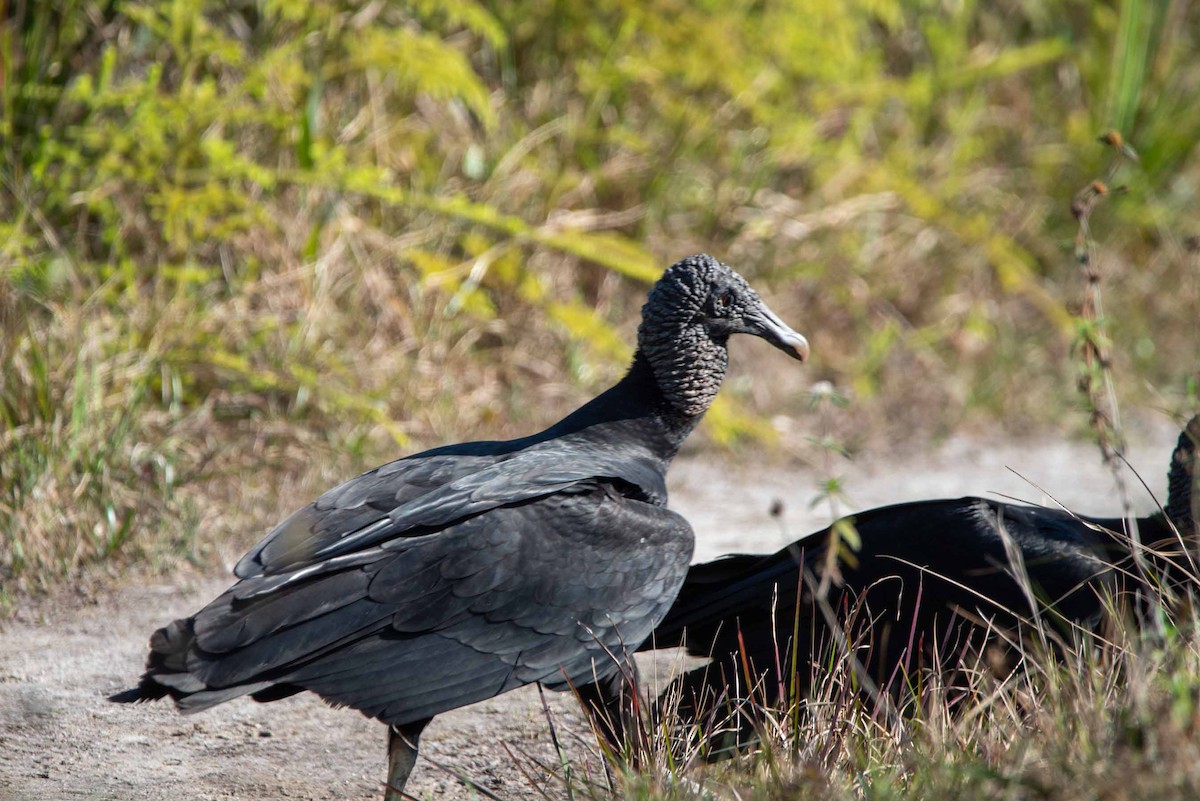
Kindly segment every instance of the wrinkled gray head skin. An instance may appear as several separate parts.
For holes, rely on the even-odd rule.
[[[654,286],[643,309],[638,335],[638,349],[649,362],[656,378],[667,399],[678,411],[690,416],[703,414],[717,394],[724,376],[728,360],[727,344],[730,334],[745,333],[761,337],[798,360],[807,359],[808,342],[772,313],[743,278],[726,265],[706,254],[697,254],[672,265]]]
[[[1200,441],[1200,415],[1192,418],[1181,433],[1173,456],[1168,478],[1168,502],[1164,511],[1183,537],[1200,537],[1200,489],[1200,476],[1196,475],[1197,457],[1197,446]]]

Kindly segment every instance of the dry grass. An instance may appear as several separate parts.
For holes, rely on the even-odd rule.
[[[0,49],[13,77],[0,90],[0,616],[28,594],[94,571],[105,581],[144,569],[170,574],[229,561],[283,514],[354,471],[430,444],[525,434],[550,422],[620,374],[649,273],[685,253],[707,248],[749,274],[781,316],[811,337],[816,360],[803,374],[759,373],[754,352],[738,347],[723,406],[712,417],[707,443],[759,445],[773,436],[772,415],[792,420],[789,446],[822,461],[830,448],[810,445],[808,382],[828,381],[853,402],[819,432],[822,443],[934,437],[967,425],[1086,432],[1067,372],[1080,279],[1072,262],[1070,193],[1101,172],[1109,153],[1094,137],[1122,119],[1144,158],[1113,178],[1131,191],[1091,220],[1105,272],[1107,364],[1126,409],[1195,407],[1200,286],[1194,212],[1199,124],[1196,4],[1094,6],[1060,2],[920,10],[902,3],[681,7],[676,4],[449,4],[299,4],[296,19],[187,3],[57,2],[19,5],[21,22],[0,21]],[[1200,656],[1187,615],[1145,632],[1118,616],[1108,643],[1078,642],[1062,663],[1025,647],[1011,675],[969,669],[953,691],[930,679],[900,717],[863,703],[852,662],[836,649],[819,662],[810,698],[764,716],[763,749],[711,766],[697,761],[711,732],[646,731],[645,771],[608,784],[575,777],[574,797],[769,799],[1191,799],[1200,795]],[[371,36],[393,36],[395,47],[358,47]]]
[[[770,801],[774,799],[1030,799],[1132,801],[1139,799],[1193,799],[1200,790],[1200,654],[1191,607],[1143,586],[1144,611],[1135,613],[1124,600],[1110,599],[1103,633],[1052,634],[1027,615],[1023,636],[999,633],[984,649],[941,654],[931,647],[929,664],[953,666],[948,672],[924,670],[900,677],[892,686],[906,688],[883,696],[864,679],[860,660],[871,646],[870,609],[852,609],[840,618],[839,635],[805,654],[798,669],[808,674],[808,692],[781,707],[763,702],[775,688],[737,687],[743,703],[687,709],[686,726],[677,722],[681,699],[672,686],[660,700],[654,724],[645,723],[631,752],[615,759],[617,766],[637,764],[637,771],[617,771],[615,782],[602,776],[585,777],[586,761],[558,776],[567,797],[597,799]],[[1200,582],[1193,576],[1180,587],[1184,595],[1200,592]],[[531,776],[556,771],[553,765],[529,765]]]
[[[1112,177],[1131,190],[1094,219],[1106,265],[1113,361],[1126,402],[1157,409],[1187,405],[1195,370],[1182,358],[1200,345],[1190,312],[1200,304],[1187,189],[1196,182],[1195,44],[1194,8],[1172,2],[1166,27],[1112,19],[1111,9],[1052,3],[1061,15],[1024,6],[927,15],[895,2],[791,10],[784,4],[748,9],[509,4],[320,5],[294,8],[58,0],[17,6],[0,34],[12,78],[0,87],[0,399],[6,448],[0,455],[0,567],[5,593],[48,584],[91,561],[174,551],[190,560],[219,545],[211,531],[259,532],[272,516],[236,487],[245,478],[306,486],[428,444],[535,431],[605,385],[623,370],[647,279],[675,257],[706,248],[737,265],[814,344],[815,362],[803,372],[761,372],[753,349],[738,349],[722,403],[704,430],[721,447],[774,439],[773,416],[790,422],[792,444],[805,451],[808,382],[826,380],[854,401],[831,436],[851,447],[863,439],[931,438],[973,422],[995,427],[1073,426],[1074,396],[1064,384],[1076,287],[1068,194],[1098,172],[1109,151],[1097,142],[1103,96],[1136,124],[1142,161]]]
[[[0,356],[0,441],[0,531],[7,533],[0,558],[8,604],[21,592],[46,586],[86,564],[119,556],[118,564],[146,561],[167,570],[180,559],[207,562],[218,547],[246,547],[272,522],[356,470],[429,444],[466,436],[510,436],[523,433],[576,402],[582,392],[551,380],[547,366],[532,356],[498,354],[485,340],[498,334],[442,314],[443,304],[379,269],[356,272],[354,281],[333,265],[315,265],[245,283],[238,294],[206,293],[205,297],[123,298],[113,305],[94,298],[5,317]],[[516,399],[506,387],[539,386],[534,397]],[[549,335],[535,330],[520,335],[533,344]]]

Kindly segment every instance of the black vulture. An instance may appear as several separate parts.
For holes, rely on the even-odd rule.
[[[171,697],[182,712],[195,712],[240,696],[270,702],[308,689],[335,706],[350,706],[389,725],[388,798],[398,798],[416,758],[419,734],[434,715],[537,682],[553,690],[577,689],[601,734],[620,740],[636,675],[630,655],[659,623],[682,583],[694,548],[691,527],[667,507],[666,469],[717,394],[727,366],[727,341],[735,332],[758,336],[802,362],[808,354],[807,341],[773,314],[741,276],[708,255],[695,255],[668,268],[644,304],[633,365],[617,384],[540,434],[510,441],[485,441],[441,447],[391,462],[332,489],[279,524],[234,567],[237,582],[198,613],[155,631],[140,686],[111,697],[120,703]]]
[[[890,699],[908,690],[919,669],[931,668],[951,676],[965,653],[979,654],[984,643],[1005,642],[1036,625],[1052,650],[1071,640],[1072,632],[1098,632],[1109,594],[1130,594],[1141,604],[1174,591],[1185,596],[1200,585],[1196,568],[1200,493],[1195,466],[1200,419],[1197,415],[1182,431],[1170,465],[1168,504],[1163,512],[1135,519],[1138,539],[1145,546],[1142,566],[1134,561],[1128,519],[1080,517],[1064,511],[973,497],[912,502],[868,510],[850,517],[862,546],[837,566],[838,579],[821,584],[833,527],[813,533],[770,555],[732,555],[692,567],[670,611],[642,648],[686,647],[692,655],[712,658],[712,663],[686,672],[661,694],[659,706],[687,719],[704,720],[751,740],[759,706],[779,708],[806,696],[836,638],[853,650],[863,672],[855,680]]]

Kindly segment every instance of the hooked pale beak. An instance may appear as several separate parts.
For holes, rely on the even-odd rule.
[[[806,338],[789,327],[764,304],[760,303],[758,309],[746,318],[747,332],[760,337],[794,358],[802,362],[807,361],[809,354],[809,346]]]

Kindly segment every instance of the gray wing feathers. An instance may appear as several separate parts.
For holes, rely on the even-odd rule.
[[[410,722],[538,680],[555,689],[592,681],[617,669],[611,656],[634,651],[662,617],[686,573],[692,546],[691,530],[681,517],[663,508],[595,488],[588,493],[551,495],[534,502],[498,507],[454,524],[434,535],[406,540],[403,553],[376,548],[374,561],[310,575],[302,581],[259,596],[253,584],[278,581],[273,575],[245,579],[195,617],[195,646],[188,655],[187,668],[213,689],[263,681],[312,689],[332,703],[354,707],[390,723]]]
[[[405,548],[403,536],[440,526],[502,506],[546,496],[593,479],[616,479],[638,488],[643,496],[665,504],[666,491],[661,474],[653,466],[615,454],[599,453],[584,457],[565,449],[548,447],[519,452],[511,457],[420,456],[399,460],[346,482],[288,517],[237,563],[234,573],[241,578],[282,573],[384,543],[384,547]]]

